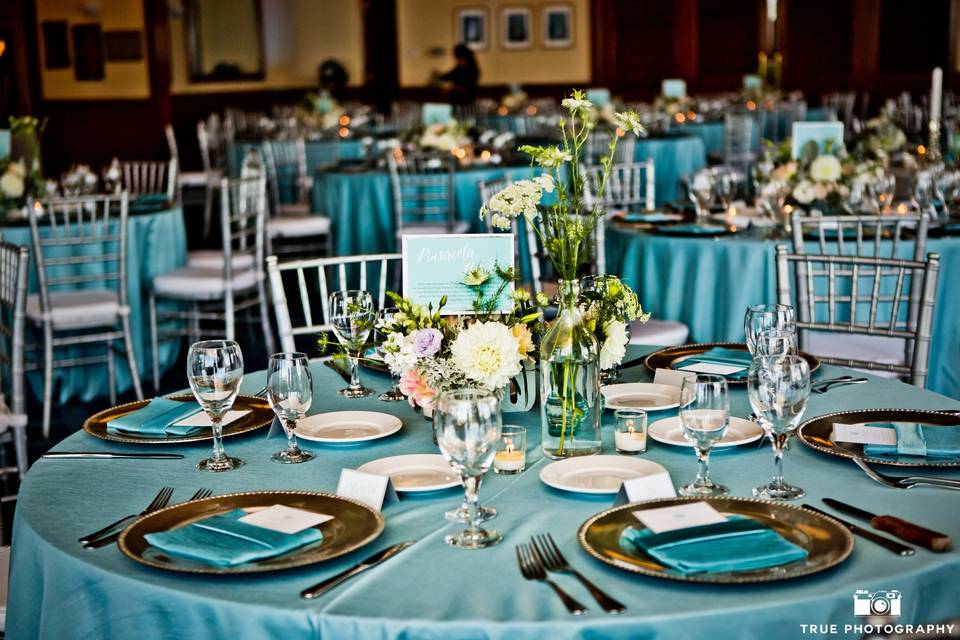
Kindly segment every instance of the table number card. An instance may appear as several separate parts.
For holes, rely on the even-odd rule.
[[[364,472],[352,469],[342,469],[336,492],[338,496],[353,498],[381,512],[383,505],[399,501],[399,497],[388,476]]]
[[[453,108],[452,104],[444,103],[424,103],[422,107],[422,123],[427,126],[435,124],[446,124],[453,119]]]
[[[443,315],[457,315],[471,312],[479,289],[487,299],[499,293],[496,310],[507,312],[512,309],[513,282],[504,284],[496,269],[512,268],[514,264],[514,243],[512,234],[451,234],[447,235],[402,235],[403,294],[416,304],[437,306],[442,296],[447,296],[447,303],[443,310]]]
[[[661,93],[664,97],[671,98],[682,98],[686,96],[686,82],[682,79],[663,79],[661,85]]]
[[[333,516],[295,508],[280,504],[276,504],[270,507],[253,512],[238,519],[239,522],[261,527],[287,534],[294,534],[327,521],[332,520]]]
[[[586,97],[596,108],[602,108],[611,104],[611,95],[609,89],[603,88],[591,88],[586,90]]]
[[[10,158],[11,148],[11,133],[9,129],[0,129],[0,160],[4,160]]]
[[[794,160],[799,158],[805,145],[812,141],[816,143],[822,153],[828,141],[832,142],[834,150],[843,145],[844,135],[844,126],[842,122],[828,121],[821,122],[794,122],[792,126],[792,144],[791,155]]]
[[[756,74],[745,74],[742,78],[743,89],[750,91],[751,90],[756,90],[758,91],[762,89],[762,80],[760,76]]]
[[[614,501],[613,506],[661,498],[677,497],[669,472],[664,471],[646,476],[631,478],[623,481]]]
[[[726,518],[706,502],[692,502],[666,507],[634,511],[633,513],[637,519],[655,534],[679,529],[725,522]]]

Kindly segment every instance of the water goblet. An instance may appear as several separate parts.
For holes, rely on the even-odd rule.
[[[395,315],[400,311],[395,307],[386,307],[378,313],[376,325],[377,335],[377,352],[384,361],[386,360],[386,353],[383,347],[386,337],[382,330],[391,324]],[[399,388],[399,377],[391,367],[390,371],[391,377],[391,388],[377,397],[381,401],[390,402],[401,401],[406,398]]]
[[[715,198],[716,192],[716,184],[714,176],[710,171],[705,169],[697,172],[693,177],[689,186],[690,196],[695,206],[697,220],[701,221],[707,217],[709,213],[709,209]]]
[[[758,304],[747,307],[744,319],[744,330],[747,346],[751,354],[754,353],[756,338],[762,331],[773,329],[796,333],[794,310],[792,306],[780,304]]]
[[[210,418],[212,423],[213,443],[212,456],[197,464],[197,469],[215,472],[227,471],[240,467],[244,461],[226,455],[222,443],[222,419],[231,408],[238,394],[244,372],[243,357],[239,346],[235,341],[221,340],[208,340],[192,344],[187,355],[187,375],[192,392],[203,410]]]
[[[481,529],[478,518],[478,493],[483,476],[491,465],[495,456],[502,426],[499,402],[494,394],[484,390],[467,388],[448,391],[441,394],[437,400],[433,418],[434,430],[441,453],[454,470],[460,474],[468,507],[467,528],[462,532],[445,536],[446,543],[455,547],[467,549],[479,549],[498,544],[503,538],[497,531]]]
[[[295,432],[297,421],[303,418],[311,406],[313,392],[312,377],[307,356],[302,352],[272,354],[269,362],[267,376],[267,400],[281,422],[288,441],[287,448],[272,454],[271,459],[276,462],[290,464],[306,462],[314,458],[314,453],[302,450],[298,445]]]
[[[754,341],[754,348],[753,353],[754,357],[767,356],[781,356],[798,354],[797,338],[796,331],[789,329],[783,329],[771,328],[761,331],[756,337]]]
[[[329,301],[330,322],[335,335],[348,354],[350,363],[350,384],[337,392],[341,395],[350,398],[366,397],[373,392],[360,384],[358,361],[374,324],[374,309],[373,300],[369,292],[358,290],[343,290],[330,294]]]
[[[786,483],[783,478],[783,454],[789,439],[795,432],[801,420],[811,391],[809,366],[803,358],[795,355],[781,356],[757,356],[751,365],[747,382],[749,401],[754,412],[772,444],[775,458],[775,473],[770,483],[757,487],[752,491],[755,496],[776,500],[795,500],[805,495],[804,490]]]
[[[698,468],[696,480],[680,488],[680,495],[704,497],[727,494],[729,489],[709,479],[709,455],[712,448],[723,436],[727,429],[729,417],[729,400],[727,380],[721,376],[709,375],[699,375],[684,380],[681,387],[681,408],[679,412],[684,438],[694,445],[698,462]]]

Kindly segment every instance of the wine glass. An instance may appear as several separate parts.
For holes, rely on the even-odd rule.
[[[744,320],[744,330],[747,346],[751,354],[754,354],[756,337],[765,330],[774,329],[796,333],[794,310],[792,306],[780,304],[759,304],[747,307]]]
[[[271,356],[268,367],[267,378],[267,400],[283,426],[288,442],[286,449],[275,453],[270,457],[275,462],[291,464],[306,462],[314,458],[314,454],[299,448],[294,430],[298,421],[304,417],[311,406],[313,392],[312,377],[307,356],[303,353],[278,353]]]
[[[358,360],[374,324],[374,310],[373,299],[368,292],[360,290],[342,290],[329,295],[330,321],[333,330],[338,340],[348,353],[350,362],[350,384],[337,392],[341,395],[350,398],[366,397],[372,393],[370,389],[362,386],[359,379]]]
[[[755,496],[777,500],[795,500],[805,495],[804,489],[786,484],[783,478],[783,453],[789,439],[797,428],[803,415],[811,390],[810,371],[806,360],[796,355],[781,356],[760,356],[754,359],[748,374],[748,394],[750,403],[773,447],[775,458],[775,472],[772,481],[753,490]]]
[[[798,353],[797,338],[795,330],[771,328],[763,330],[755,339],[754,344],[754,357],[767,356],[778,356],[793,355]]]
[[[876,203],[878,213],[883,213],[891,208],[895,193],[896,179],[894,175],[890,173],[884,173],[876,179],[871,186],[871,191]]]
[[[445,541],[452,546],[468,549],[477,549],[495,545],[503,539],[497,531],[480,529],[478,515],[478,493],[483,475],[489,468],[495,456],[502,426],[499,402],[493,393],[480,389],[467,388],[448,391],[441,394],[437,400],[433,417],[433,425],[440,451],[453,469],[459,472],[464,487],[468,510],[467,528],[462,532],[446,536]]]
[[[378,312],[376,327],[378,329],[377,352],[384,360],[386,354],[383,348],[386,336],[381,330],[391,324],[395,316],[400,310],[395,307],[386,307]],[[399,388],[399,376],[391,368],[391,388],[378,396],[379,400],[387,402],[403,401],[406,398]]]
[[[713,174],[708,170],[704,169],[695,173],[690,183],[690,196],[696,208],[696,217],[698,221],[706,218],[709,213],[709,208],[714,201],[716,184]]]
[[[226,455],[222,443],[222,418],[231,409],[238,394],[244,372],[243,357],[239,346],[235,341],[221,340],[210,340],[193,343],[189,350],[187,360],[187,376],[194,395],[201,407],[212,421],[213,443],[212,456],[197,464],[197,469],[215,472],[228,471],[242,466],[243,461]]]
[[[736,170],[730,169],[720,169],[715,171],[715,192],[720,203],[723,208],[724,213],[728,212],[736,193],[741,176]]]
[[[714,444],[722,438],[727,429],[729,417],[729,400],[727,380],[723,377],[712,375],[699,375],[683,380],[681,388],[681,408],[679,412],[684,438],[693,444],[696,451],[698,466],[696,479],[680,489],[681,495],[702,497],[728,494],[728,488],[709,479],[709,453]]]

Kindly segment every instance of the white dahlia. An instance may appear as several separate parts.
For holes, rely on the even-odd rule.
[[[491,390],[499,388],[507,384],[512,377],[517,375],[522,371],[519,340],[506,325],[495,322],[479,322],[460,332],[451,345],[451,354],[454,365],[469,379]]]

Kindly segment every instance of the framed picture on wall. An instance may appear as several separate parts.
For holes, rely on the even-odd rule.
[[[533,43],[532,28],[532,13],[531,8],[516,6],[502,8],[500,19],[501,47],[505,49],[526,49],[531,48]]]
[[[488,12],[486,8],[477,7],[458,8],[455,12],[457,44],[465,44],[474,51],[481,51],[489,48],[489,27]]]
[[[573,6],[568,4],[546,5],[541,10],[540,20],[542,35],[541,43],[544,48],[568,48],[573,46],[574,41]]]

